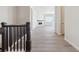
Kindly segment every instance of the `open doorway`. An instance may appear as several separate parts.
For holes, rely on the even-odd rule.
[[[38,27],[44,27],[42,28],[46,27],[50,27],[49,28],[51,27],[53,32],[55,32],[55,7],[53,6],[31,6],[31,12],[32,10],[31,14],[32,13],[31,17],[32,15],[32,28],[33,30]]]

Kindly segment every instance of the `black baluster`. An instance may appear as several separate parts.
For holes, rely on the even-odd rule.
[[[19,29],[18,28],[20,27],[17,27],[17,52],[18,50],[18,46],[19,34]]]
[[[9,39],[10,51],[12,51],[12,27],[9,27]]]
[[[24,25],[23,29],[24,39],[24,52],[25,50],[25,31],[26,27]]]
[[[20,51],[22,51],[22,27],[20,27]]]
[[[6,51],[8,51],[8,27],[4,28],[6,29],[6,39],[5,37],[6,41]]]
[[[16,37],[16,27],[13,28],[14,36],[14,45],[13,48],[15,52],[15,45],[16,39],[15,41]]]

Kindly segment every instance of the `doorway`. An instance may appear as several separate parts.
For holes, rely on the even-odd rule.
[[[31,12],[32,13],[31,16],[32,16],[32,29],[38,28],[37,27],[43,27],[43,26],[52,26],[53,30],[55,30],[55,20],[54,20],[55,19],[55,7],[54,6],[31,6],[31,10],[32,12]],[[53,26],[52,26],[53,25]]]

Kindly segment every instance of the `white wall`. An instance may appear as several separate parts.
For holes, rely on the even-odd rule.
[[[31,7],[32,9],[32,15],[33,17],[32,18],[33,22],[32,20],[33,26],[33,28],[37,27],[37,23],[38,25],[37,20],[44,20],[44,16],[48,14],[54,14],[55,12],[55,7],[53,6],[33,6]]]
[[[25,24],[26,22],[30,22],[30,7],[28,6],[17,6],[16,9],[16,24]]]
[[[73,7],[69,6],[71,7],[67,6],[69,7],[64,7],[65,15],[65,40],[69,42],[71,44],[76,48],[79,50],[79,25],[78,27],[79,23],[79,7],[77,6],[71,6]]]
[[[15,8],[17,7],[13,6],[9,6],[8,8],[10,9],[8,9],[9,13],[8,12],[9,20],[9,24],[15,24],[16,16],[16,12],[15,14],[16,9]]]
[[[9,24],[13,24],[15,19],[14,18],[14,8],[16,7],[9,6],[11,7],[7,6],[0,6],[0,28],[1,26],[1,22],[5,22]],[[1,47],[1,34],[0,36],[0,49]]]
[[[14,22],[13,18],[14,16],[13,15],[14,11],[13,9],[14,7],[9,6],[11,7],[5,6],[0,6],[0,24],[2,22],[13,23]]]
[[[61,33],[64,34],[64,8],[65,7],[61,6]]]
[[[55,21],[56,19],[55,23],[57,24],[55,24],[56,32],[57,34],[61,34],[61,10],[60,6],[56,6],[55,9]]]

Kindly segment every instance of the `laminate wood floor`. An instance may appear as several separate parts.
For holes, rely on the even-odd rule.
[[[34,31],[33,29],[31,37],[32,43],[32,52],[79,52],[77,50],[64,40],[64,36],[62,36],[64,35],[60,36],[53,32],[52,26],[41,26],[37,27]]]

